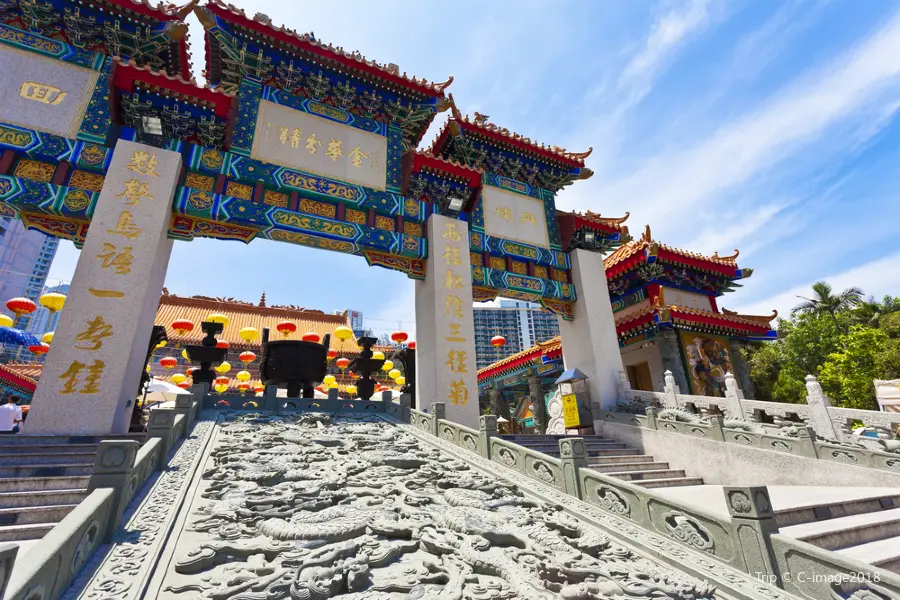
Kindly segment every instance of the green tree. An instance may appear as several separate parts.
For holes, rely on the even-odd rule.
[[[854,287],[848,288],[839,294],[834,294],[832,286],[824,281],[814,283],[812,287],[814,293],[813,298],[798,296],[803,302],[794,307],[792,313],[823,314],[829,314],[837,326],[837,315],[846,311],[860,304],[863,299],[863,292],[858,288]]]
[[[900,311],[882,315],[879,321],[879,328],[883,331],[890,337],[893,339],[900,339]]]
[[[854,320],[858,323],[868,325],[874,327],[879,327],[881,320],[889,315],[900,312],[900,298],[885,295],[880,303],[872,296],[858,304],[853,313]]]
[[[819,380],[826,394],[841,407],[877,410],[873,383],[873,379],[892,379],[900,375],[896,369],[900,368],[900,345],[896,340],[892,340],[884,331],[863,325],[850,326],[848,333],[840,337],[841,350],[829,355],[822,366],[819,375]]]

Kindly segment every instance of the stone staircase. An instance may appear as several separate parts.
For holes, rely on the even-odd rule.
[[[703,478],[687,476],[683,470],[670,468],[669,463],[656,461],[653,456],[640,454],[640,450],[629,447],[622,443],[596,435],[579,436],[585,440],[589,468],[609,476],[624,480],[646,488],[658,488],[703,485]],[[559,457],[558,440],[568,436],[556,435],[505,435],[501,438],[552,457]]]
[[[66,516],[85,498],[100,438],[88,437],[1,435],[0,440],[0,542],[16,542],[25,548],[41,538]],[[143,441],[142,435],[126,437]],[[119,436],[104,436],[104,440]]]

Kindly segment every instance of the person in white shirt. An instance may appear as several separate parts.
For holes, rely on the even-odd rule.
[[[14,400],[6,399],[4,404],[0,408],[0,434],[4,434],[17,433],[18,425],[22,418],[22,412],[20,407],[16,405]]]

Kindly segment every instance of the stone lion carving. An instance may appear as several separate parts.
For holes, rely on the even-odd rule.
[[[521,598],[525,600],[627,598],[713,599],[715,588],[700,580],[664,569],[612,542],[606,535],[568,515],[562,508],[524,495],[514,484],[482,472],[427,445],[392,424],[364,416],[327,419],[305,415],[240,415],[219,426],[185,529],[179,537],[173,571],[167,574],[159,598],[284,600],[446,598],[481,600]]]

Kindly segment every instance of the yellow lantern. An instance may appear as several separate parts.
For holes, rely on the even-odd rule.
[[[335,329],[333,333],[335,337],[342,341],[345,341],[349,339],[353,336],[353,330],[346,326],[340,326]]]
[[[354,385],[350,385],[346,386],[345,391],[352,396],[355,396],[357,393],[357,387]]]
[[[401,386],[405,385],[406,381],[405,377],[403,376],[399,376],[394,380],[397,385]]]
[[[166,346],[167,343],[166,340],[161,340],[156,346],[156,348],[161,348],[165,346]]]
[[[229,388],[226,384],[217,384],[214,389],[219,393],[222,394]]]
[[[375,360],[381,360],[385,359],[383,352],[379,351],[374,351],[373,354],[372,359]]]
[[[242,370],[237,373],[235,377],[239,380],[239,381],[244,382],[248,381],[252,375],[248,372],[250,371]]]
[[[332,375],[328,374],[330,375],[326,375],[323,379],[323,384],[330,387],[331,385],[336,383],[336,378]]]
[[[176,385],[186,381],[187,377],[183,374],[179,373],[175,373],[177,374],[172,375],[171,379],[173,383],[177,384]]]
[[[39,299],[39,303],[44,307],[48,309],[51,313],[55,313],[63,308],[66,299],[65,295],[57,293],[48,293],[43,295]]]
[[[12,318],[5,314],[0,314],[0,326],[5,327],[12,327],[14,322]]]
[[[337,382],[335,381],[331,382],[333,383],[328,384],[328,389],[336,389],[339,387]]]
[[[226,328],[230,320],[226,315],[221,314],[217,313],[214,313],[207,316],[206,321],[208,322],[221,323]]]
[[[181,355],[185,360],[190,360],[188,353],[186,349],[183,349]]]
[[[239,333],[240,336],[244,341],[249,342],[256,340],[259,335],[258,329],[251,327],[245,327],[240,330]]]
[[[386,360],[383,364],[382,368],[385,372],[389,371],[394,368],[394,364],[391,360]]]
[[[224,362],[223,362],[215,368],[216,371],[223,374],[229,372],[231,368],[231,364],[226,361]]]
[[[393,380],[395,380],[403,374],[397,369],[392,369],[388,372],[388,376]]]
[[[149,364],[145,367],[145,371],[148,373],[150,373],[151,369],[151,367]]]
[[[42,337],[42,341],[48,344],[52,343],[53,338],[54,336],[54,332],[45,332]]]

